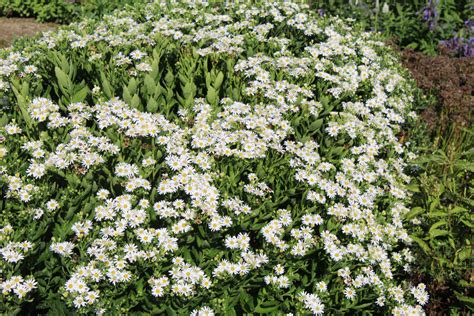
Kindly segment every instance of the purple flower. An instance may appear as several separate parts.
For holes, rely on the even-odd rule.
[[[444,46],[451,51],[461,56],[468,57],[474,57],[474,37],[469,38],[469,40],[464,38],[458,37],[454,37],[448,40],[440,41],[440,44]]]
[[[432,14],[431,9],[430,7],[425,7],[422,12],[423,12],[423,20],[426,21],[430,20]]]
[[[468,29],[468,31],[473,32],[474,32],[474,19],[469,19],[464,22],[464,27]],[[473,8],[474,10],[474,7]]]
[[[431,31],[436,25],[436,20],[438,16],[438,13],[436,9],[437,6],[439,1],[435,1],[429,0],[426,7],[423,8],[421,12],[423,21],[428,22],[428,26]]]

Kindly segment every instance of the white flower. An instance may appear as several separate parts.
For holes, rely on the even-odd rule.
[[[70,256],[75,245],[70,242],[58,242],[56,243],[52,243],[50,247],[50,250],[62,256]]]
[[[214,311],[210,308],[206,306],[203,307],[199,309],[193,310],[190,315],[191,316],[213,316],[215,315]]]
[[[137,70],[143,72],[149,72],[153,69],[152,68],[148,63],[143,63],[145,62],[138,64],[136,67]]]
[[[146,53],[142,52],[138,50],[134,50],[134,51],[130,53],[130,57],[133,59],[138,60],[144,57],[145,55],[146,57]]]

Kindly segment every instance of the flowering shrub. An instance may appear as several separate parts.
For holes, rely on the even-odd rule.
[[[406,274],[413,260],[406,221],[409,178],[403,171],[408,160],[414,157],[397,138],[400,127],[415,115],[410,110],[412,82],[406,80],[396,58],[375,35],[354,30],[338,18],[324,18],[302,6],[289,3],[219,7],[206,4],[151,4],[118,12],[99,21],[87,21],[44,34],[43,38],[0,52],[0,84],[4,114],[1,120],[1,182],[5,196],[1,206],[2,312],[23,311],[62,313],[75,310],[81,313],[115,314],[136,312],[203,315],[222,314],[329,314],[385,311],[398,315],[421,315],[428,296],[423,284],[410,284]]]

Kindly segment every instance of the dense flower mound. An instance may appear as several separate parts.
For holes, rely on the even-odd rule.
[[[400,127],[414,115],[410,110],[412,83],[405,78],[396,58],[373,34],[359,32],[337,18],[323,18],[303,7],[292,3],[218,6],[193,3],[172,5],[155,3],[128,9],[98,21],[87,21],[45,34],[42,38],[0,52],[0,91],[3,113],[0,123],[0,174],[4,192],[0,216],[0,267],[1,311],[118,314],[139,312],[174,315],[315,314],[393,313],[397,315],[421,315],[428,296],[423,284],[410,284],[407,273],[413,260],[406,224],[409,177],[403,171],[412,155],[397,137]]]

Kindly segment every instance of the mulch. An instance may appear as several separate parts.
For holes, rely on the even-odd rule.
[[[405,50],[401,52],[402,62],[405,67],[409,69],[413,77],[417,82],[418,86],[424,90],[426,94],[434,94],[438,101],[432,106],[425,109],[421,114],[421,116],[431,130],[439,128],[441,133],[446,129],[448,125],[454,123],[457,127],[466,128],[472,126],[474,115],[474,57],[457,57],[451,54],[448,50],[444,50],[440,47],[438,56],[429,56],[419,52],[415,52],[411,50]]]
[[[8,46],[12,43],[14,39],[25,36],[32,36],[45,31],[51,30],[57,27],[57,24],[51,23],[38,23],[35,19],[31,18],[12,18],[0,17],[0,47],[4,47]]]

